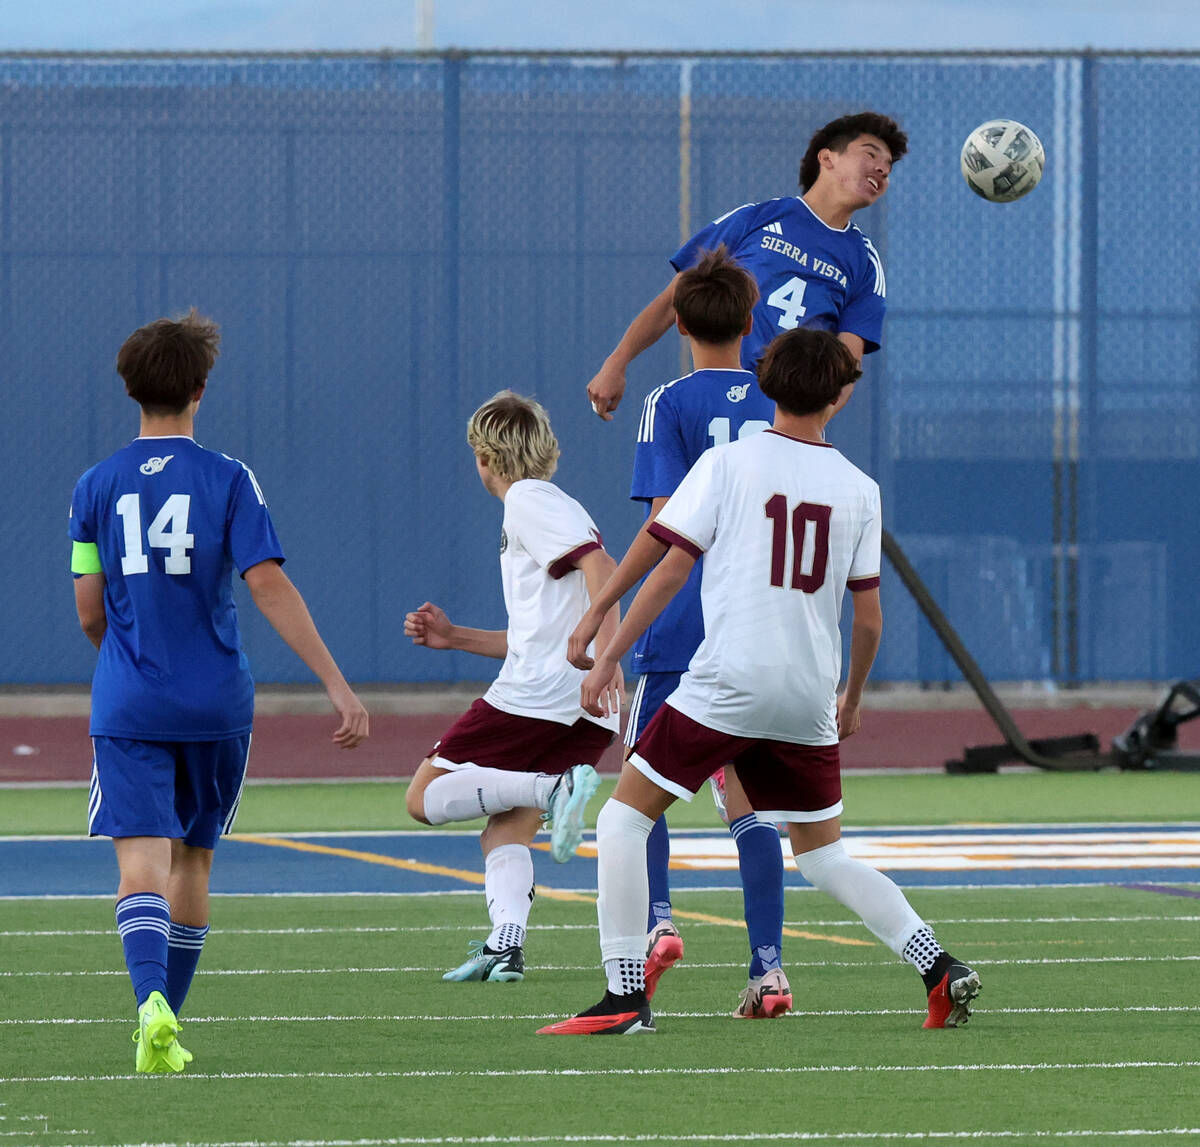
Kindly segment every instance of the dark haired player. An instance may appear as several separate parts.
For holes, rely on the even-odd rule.
[[[82,629],[100,652],[93,678],[90,728],[94,753],[88,812],[90,835],[113,837],[120,875],[115,917],[138,1007],[135,1070],[150,1073],[180,1072],[193,1057],[178,1043],[178,1019],[208,932],[209,878],[216,841],[231,830],[245,780],[255,692],[241,641],[231,586],[233,568],[240,570],[256,605],[323,684],[341,720],[332,739],[341,748],[355,748],[368,734],[368,715],[327,650],[298,591],[280,567],[284,559],[261,489],[244,463],[196,444],[193,423],[220,345],[217,325],[193,311],[178,319],[159,319],[135,331],[120,348],[116,367],[141,411],[139,437],[82,475],[73,492],[70,526],[77,612]]]
[[[854,213],[877,202],[887,190],[892,167],[907,151],[907,137],[892,119],[874,112],[863,112],[833,120],[813,134],[800,166],[801,197],[789,196],[738,207],[700,230],[670,258],[677,273],[695,264],[701,252],[723,244],[756,280],[759,292],[752,329],[742,344],[742,365],[753,371],[766,345],[781,332],[801,325],[835,332],[859,360],[880,346],[886,296],[886,283],[882,263],[870,240],[851,222]],[[588,396],[598,416],[610,420],[624,393],[626,367],[638,355],[659,340],[673,324],[674,280],[637,316],[588,387]],[[846,388],[841,403],[849,399],[853,386]]]
[[[697,263],[677,277],[673,303],[679,331],[689,339],[695,371],[651,391],[645,400],[638,430],[631,497],[646,504],[646,520],[633,553],[645,555],[636,566],[627,562],[624,570],[634,579],[648,572],[666,549],[646,531],[704,450],[769,428],[775,413],[774,403],[762,393],[752,372],[740,368],[740,343],[750,328],[752,309],[759,296],[752,277],[721,248],[702,253]],[[713,791],[736,845],[750,951],[748,982],[734,1014],[744,1018],[777,1018],[791,1007],[790,989],[781,966],[784,904],[782,856],[777,825],[756,817],[733,773],[721,773]],[[698,561],[685,586],[639,638],[632,651],[631,664],[638,677],[625,737],[630,750],[667,696],[673,692],[704,636]],[[670,842],[665,818],[658,818],[647,843],[650,908],[646,954],[647,997],[652,997],[661,974],[683,956],[683,941],[672,919],[669,866]],[[595,598],[568,647],[569,658],[584,653],[616,597],[605,596],[603,608]]]
[[[852,353],[830,333],[800,329],[773,341],[759,367],[760,388],[777,406],[772,430],[707,451],[680,484],[648,532],[669,547],[583,683],[583,706],[602,711],[621,656],[681,588],[701,554],[705,637],[679,684],[642,734],[597,822],[599,931],[608,988],[599,1004],[571,1019],[540,1029],[547,1034],[620,1034],[655,1030],[645,992],[642,923],[646,909],[645,843],[653,822],[678,798],[689,799],[716,769],[731,763],[754,809],[773,820],[787,822],[796,864],[805,879],[859,915],[870,931],[921,973],[929,1000],[925,1028],[956,1026],[966,1021],[980,986],[978,974],[945,952],[890,878],[847,854],[840,838],[841,793],[838,743],[859,729],[862,692],[883,631],[879,595],[881,512],[878,485],[824,441],[823,430],[859,371]],[[850,658],[843,694],[836,697],[841,673],[840,609],[847,587],[855,595]]]

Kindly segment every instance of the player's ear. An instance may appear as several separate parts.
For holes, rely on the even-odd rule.
[[[684,324],[680,316],[676,313],[675,320],[675,326],[681,336],[688,337],[689,333]]]
[[[741,333],[742,337],[747,337],[751,334],[753,327],[753,312],[747,316],[745,325]]]

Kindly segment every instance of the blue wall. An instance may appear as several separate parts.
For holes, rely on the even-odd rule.
[[[998,679],[1119,680],[1196,675],[1200,620],[1191,589],[1200,560],[1198,335],[1200,220],[1193,188],[1200,144],[1200,71],[1196,59],[1049,55],[1009,58],[951,56],[523,58],[492,57],[0,58],[0,352],[7,400],[0,428],[0,523],[7,543],[0,573],[0,682],[86,682],[94,656],[75,626],[67,568],[66,507],[77,474],[136,433],[136,414],[111,366],[120,342],[140,323],[194,305],[222,323],[225,344],[198,422],[198,440],[246,460],[265,488],[297,582],[346,673],[359,682],[486,679],[494,665],[413,648],[402,638],[402,613],[430,598],[466,624],[503,625],[496,559],[501,506],[480,489],[462,433],[469,412],[501,386],[536,395],[548,406],[565,452],[557,480],[586,504],[619,555],[641,518],[626,498],[637,407],[647,389],[679,373],[679,342],[670,335],[630,369],[630,396],[611,425],[590,415],[583,388],[636,311],[665,284],[680,233],[738,204],[794,191],[799,156],[813,128],[843,112],[873,106],[899,118],[911,140],[886,201],[860,219],[885,256],[890,306],[885,345],[830,437],[881,481],[891,527],[988,674]],[[1050,160],[1042,187],[1015,205],[989,205],[968,192],[958,174],[958,148],[970,127],[997,114],[1024,120],[1042,135]],[[894,577],[885,579],[886,636],[876,678],[941,682],[958,675]],[[307,680],[307,673],[249,607],[242,614],[258,679]]]

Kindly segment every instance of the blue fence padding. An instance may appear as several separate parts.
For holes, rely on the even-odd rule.
[[[859,218],[886,260],[890,308],[884,345],[830,437],[882,483],[887,521],[989,677],[1066,682],[1195,676],[1200,623],[1192,589],[1200,553],[1193,501],[1200,477],[1198,214],[1192,190],[1200,131],[1200,58],[1063,56],[663,57],[0,57],[0,359],[6,366],[6,416],[0,423],[0,504],[8,557],[0,573],[1,683],[86,682],[95,656],[75,626],[67,568],[66,504],[76,476],[136,432],[136,414],[112,368],[118,345],[141,322],[195,305],[222,323],[224,348],[199,418],[197,439],[247,461],[267,492],[295,579],[347,674],[357,681],[422,682],[488,678],[495,667],[468,656],[415,649],[402,637],[402,613],[431,598],[463,622],[496,628],[503,622],[497,563],[500,505],[480,488],[462,432],[471,410],[502,386],[536,395],[550,409],[564,452],[557,480],[587,505],[618,556],[641,520],[627,498],[637,410],[648,389],[681,373],[679,340],[670,335],[630,368],[628,397],[612,425],[591,415],[583,388],[634,315],[670,278],[666,259],[686,233],[742,202],[795,193],[799,156],[813,128],[841,113],[871,106],[895,115],[911,138],[886,200]],[[1048,147],[1044,185],[1015,205],[989,205],[969,193],[958,174],[958,149],[971,126],[1000,114],[1030,123]],[[955,681],[957,672],[895,578],[884,571],[886,637],[875,676],[884,680]],[[306,681],[306,671],[243,598],[243,624],[258,679]]]

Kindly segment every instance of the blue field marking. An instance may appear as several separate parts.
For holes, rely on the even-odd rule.
[[[1128,825],[963,826],[930,828],[846,829],[844,837],[849,851],[884,871],[904,887],[1019,886],[1110,884],[1160,885],[1200,883],[1200,825]],[[482,861],[476,833],[398,832],[361,834],[281,834],[271,837],[239,837],[221,841],[211,884],[216,894],[323,894],[375,893],[424,894],[481,889]],[[117,870],[110,842],[100,838],[0,838],[0,896],[111,895],[117,886]],[[672,886],[677,889],[740,888],[734,845],[729,835],[705,830],[683,830],[672,833]],[[543,841],[534,848],[535,881],[551,889],[591,891],[597,886],[594,836],[588,835],[577,857],[562,865],[553,862]],[[787,869],[789,885],[805,886],[790,864]]]

